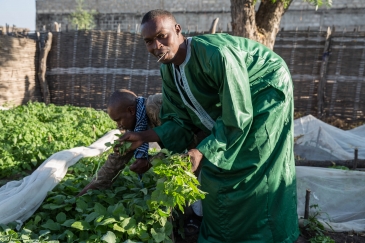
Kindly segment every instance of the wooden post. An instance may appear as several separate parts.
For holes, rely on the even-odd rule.
[[[354,153],[354,159],[353,166],[353,170],[356,170],[357,166],[358,158],[358,148],[355,148]]]
[[[328,27],[327,32],[327,34],[324,48],[320,73],[320,78],[318,88],[318,112],[317,110],[318,117],[322,117],[324,108],[323,106],[324,104],[324,92],[325,84],[327,80],[326,76],[328,63],[329,54],[329,50],[331,35],[332,33],[330,27]]]
[[[39,62],[38,77],[40,84],[43,98],[43,102],[46,104],[50,104],[50,98],[48,85],[45,78],[46,68],[46,63],[48,54],[51,48],[52,40],[52,33],[48,31],[48,35],[46,43],[45,41],[45,46],[40,48]]]
[[[309,208],[310,194],[311,192],[308,188],[306,191],[305,204],[304,219],[308,219],[309,217]]]
[[[59,26],[57,22],[54,22],[54,28],[55,32],[59,32]]]
[[[120,26],[121,28],[120,24],[120,22],[117,27],[117,33],[120,33]]]
[[[139,25],[140,24],[136,23],[135,28],[135,33],[138,33],[139,31]]]
[[[40,33],[39,32],[35,33],[37,34],[37,37],[39,48],[40,51],[42,48],[41,40],[40,37]]]
[[[219,19],[218,17],[214,19],[212,23],[211,27],[209,31],[211,34],[215,34],[216,33],[216,29]]]

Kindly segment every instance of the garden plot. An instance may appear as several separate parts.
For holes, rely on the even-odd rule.
[[[1,162],[5,169],[2,173],[7,176],[38,167],[33,173],[19,181],[13,181],[0,188],[0,194],[6,192],[20,197],[19,204],[7,202],[2,205],[1,199],[9,197],[0,196],[0,215],[10,215],[3,212],[16,209],[19,213],[16,218],[9,220],[0,226],[0,240],[31,242],[35,240],[53,240],[61,242],[171,242],[173,226],[178,229],[179,224],[169,221],[173,208],[205,196],[197,187],[198,183],[190,171],[190,163],[183,158],[166,153],[167,159],[154,161],[153,169],[144,174],[141,180],[126,167],[110,190],[100,191],[91,191],[81,197],[75,197],[88,183],[105,161],[108,153],[105,143],[112,141],[119,131],[111,129],[116,125],[103,113],[88,109],[75,112],[73,107],[58,107],[50,106],[51,110],[41,104],[31,104],[19,108],[18,113],[3,115],[0,126],[7,135],[3,137],[3,146],[11,150],[1,150],[9,159]],[[364,209],[360,207],[365,193],[359,185],[363,185],[362,172],[338,170],[334,169],[302,167],[297,166],[298,201],[298,215],[303,216],[305,189],[312,189],[311,205],[316,204],[324,214],[318,218],[324,222],[329,222],[332,228],[339,231],[364,229]],[[313,131],[311,124],[296,120],[296,137],[305,138],[305,131]],[[69,121],[69,125],[58,125],[56,121]],[[323,123],[317,122],[317,138],[319,126],[326,127]],[[83,135],[73,133],[83,128]],[[33,183],[39,183],[34,188],[26,188]],[[36,112],[38,119],[32,118],[32,112]],[[303,126],[298,134],[298,123]],[[361,127],[351,132],[358,134]],[[334,134],[335,129],[331,129],[327,134]],[[16,188],[16,193],[10,191],[11,187]],[[60,143],[63,147],[57,147],[55,143]],[[39,162],[49,157],[44,163]],[[18,126],[15,121],[21,121]],[[101,137],[106,131],[110,132]],[[81,125],[76,122],[82,120]],[[308,141],[306,145],[314,143]],[[12,168],[6,170],[7,166]]]

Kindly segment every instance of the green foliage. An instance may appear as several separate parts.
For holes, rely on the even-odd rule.
[[[312,5],[315,6],[315,7],[317,11],[318,7],[320,7],[324,5],[329,6],[327,7],[331,7],[332,5],[332,0],[305,0],[303,1],[307,2]]]
[[[310,243],[335,243],[335,241],[331,238],[328,236],[322,235],[318,235],[310,239],[309,240]]]
[[[124,143],[123,146],[120,146],[120,143],[118,139],[116,139],[112,144],[111,142],[105,143],[105,146],[110,147],[114,150],[112,151],[116,151],[116,147],[117,149],[117,150],[121,155],[125,153],[130,147],[131,145],[131,143],[127,142]],[[116,134],[114,135],[118,137],[118,138],[122,136],[124,134]]]
[[[345,166],[334,165],[329,167],[330,168],[338,169],[345,170],[349,170],[349,168]]]
[[[85,187],[96,172],[98,165],[106,160],[109,152],[105,152],[102,156],[83,159],[70,168],[64,179],[50,192],[41,206],[31,218],[25,222],[19,231],[16,230],[16,223],[11,223],[7,225],[0,225],[0,242],[110,242],[123,242],[127,243],[140,242],[172,242],[170,237],[173,229],[172,223],[168,220],[175,208],[182,208],[189,202],[204,198],[204,193],[198,189],[198,180],[190,173],[191,165],[188,157],[181,157],[177,155],[171,155],[168,151],[163,150],[167,157],[163,159],[157,159],[152,162],[153,167],[143,175],[141,180],[134,172],[130,171],[128,166],[123,170],[111,189],[101,191],[95,190],[89,191],[81,197],[74,196]]]
[[[68,105],[64,106],[48,105],[36,102],[25,105],[12,108],[14,109],[0,111],[0,177],[10,176],[25,170],[31,170],[35,168],[54,153],[79,146],[88,146],[102,136],[108,131],[115,128],[115,124],[104,111],[97,111],[91,108],[81,108]]]
[[[96,13],[96,11],[95,10],[89,11],[83,9],[83,6],[84,0],[77,0],[77,6],[75,12],[71,13],[69,18],[72,25],[76,26],[77,25],[79,29],[92,29],[95,27],[95,23],[94,17]]]
[[[319,6],[320,7],[324,5],[324,4],[329,7],[333,6],[332,5],[332,0],[304,0],[302,1],[307,2],[312,5],[316,7],[316,11],[317,10]],[[292,1],[293,0],[280,0],[284,3],[284,7],[285,9],[289,7]],[[254,6],[258,0],[254,0],[253,3]],[[274,3],[278,0],[272,0],[273,4]]]
[[[319,209],[319,208],[317,204],[315,204],[310,206],[310,208],[314,208],[315,210],[308,218],[303,220],[304,229],[307,234],[311,237],[309,240],[311,243],[334,243],[335,241],[328,236],[324,234],[326,231],[322,223],[318,221],[317,217],[324,213]],[[331,229],[331,227],[327,222],[327,224]]]

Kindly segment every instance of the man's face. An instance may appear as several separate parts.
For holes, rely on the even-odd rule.
[[[165,16],[161,16],[154,19],[145,23],[141,27],[141,34],[145,42],[148,51],[159,59],[160,58],[160,62],[165,64],[174,62],[177,53],[179,49],[179,45],[178,36],[180,34],[181,30],[180,26],[171,19]]]
[[[107,110],[109,117],[117,123],[117,125],[118,129],[122,130],[126,130],[133,131],[135,127],[136,123],[136,119],[135,108],[130,106],[126,108],[124,107],[108,107]]]

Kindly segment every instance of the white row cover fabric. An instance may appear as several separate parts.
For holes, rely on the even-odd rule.
[[[38,209],[47,195],[47,192],[50,191],[63,179],[67,172],[68,167],[72,166],[79,160],[84,157],[92,157],[102,154],[107,148],[104,143],[112,142],[117,138],[114,134],[120,134],[120,130],[116,129],[109,132],[88,147],[78,147],[58,152],[54,154],[45,161],[30,175],[23,178],[22,180],[9,182],[0,188],[0,223],[5,224],[16,221],[21,225],[26,220]]]
[[[297,206],[298,216],[304,217],[306,189],[311,190],[311,196],[309,205],[318,205],[317,209],[311,207],[310,213],[314,213],[319,210],[323,213],[316,217],[324,225],[326,229],[338,232],[351,232],[349,231],[361,232],[365,231],[365,172],[325,168],[298,166],[296,167],[297,179],[297,192],[298,204]],[[331,226],[330,228],[327,223]]]
[[[356,147],[358,150],[358,159],[365,159],[365,124],[354,129],[345,131],[330,125],[310,115],[294,120],[294,126],[295,148],[294,147],[295,154],[306,160],[350,160],[354,159],[354,151]]]

